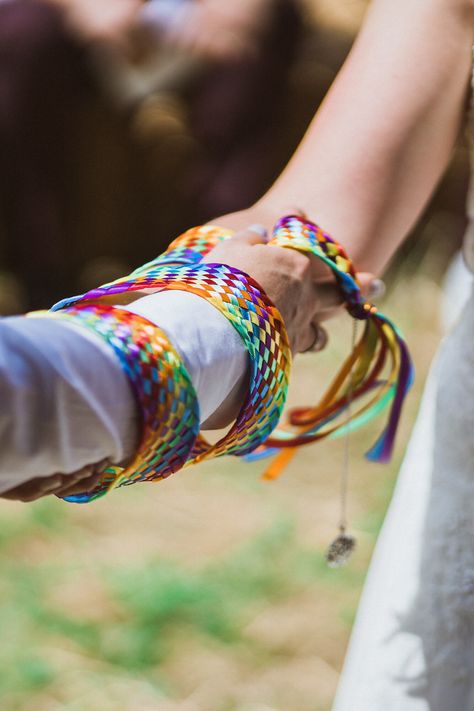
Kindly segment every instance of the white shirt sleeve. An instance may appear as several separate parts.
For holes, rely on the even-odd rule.
[[[162,328],[180,354],[189,373],[198,396],[200,407],[201,422],[205,422],[225,399],[239,379],[246,373],[248,358],[241,338],[235,329],[215,307],[200,297],[191,293],[176,291],[167,291],[141,298],[123,308],[145,317]]]
[[[109,346],[94,334],[69,322],[52,319],[29,319],[22,316],[0,319],[0,493],[38,476],[47,476],[56,472],[69,473],[107,457],[116,463],[133,453],[138,436],[138,425],[134,397],[118,360]],[[162,328],[180,353],[189,372],[200,403],[201,421],[205,421],[220,405],[247,370],[247,354],[239,335],[225,317],[206,301],[192,294],[181,292],[160,292],[137,300],[124,308],[144,316]]]

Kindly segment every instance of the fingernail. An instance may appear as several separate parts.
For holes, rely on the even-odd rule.
[[[380,279],[374,279],[370,284],[368,297],[374,299],[381,298],[385,294],[386,288],[384,281]]]
[[[267,230],[265,226],[261,224],[255,223],[257,224],[253,224],[248,227],[248,230],[256,233],[263,237],[267,237]]]
[[[326,347],[328,340],[328,334],[326,330],[322,327],[318,325],[316,339],[311,349],[314,352],[318,352]]]

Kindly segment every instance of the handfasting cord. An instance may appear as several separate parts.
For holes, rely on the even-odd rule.
[[[363,333],[317,406],[293,409],[288,414],[289,427],[275,429],[285,401],[291,359],[285,327],[277,310],[256,282],[238,270],[222,264],[202,264],[201,260],[218,242],[231,236],[230,230],[207,226],[191,229],[172,243],[166,252],[129,275],[79,296],[64,300],[54,307],[55,311],[63,309],[74,319],[86,308],[98,309],[97,300],[110,297],[120,302],[120,294],[136,291],[182,290],[196,294],[206,299],[222,312],[239,332],[249,353],[251,375],[248,396],[235,423],[227,435],[215,445],[209,445],[202,436],[197,437],[186,460],[186,465],[211,457],[226,454],[262,456],[281,451],[266,473],[266,478],[275,478],[297,447],[330,436],[346,434],[369,421],[387,406],[391,405],[387,426],[366,456],[373,461],[388,461],[391,455],[402,405],[413,378],[413,369],[405,342],[392,322],[363,299],[352,263],[341,246],[314,223],[296,216],[286,216],[277,223],[269,245],[304,251],[321,259],[332,271],[344,297],[346,309],[354,319],[364,321]],[[96,492],[90,492],[81,499],[96,498]],[[140,346],[132,358],[140,358]],[[136,480],[128,475],[127,484]]]
[[[170,266],[166,254],[163,263],[151,262],[147,267],[134,272],[129,276],[92,290],[82,296],[60,302],[60,308],[71,308],[70,304],[90,303],[95,300],[113,295],[118,301],[121,294],[137,291],[152,290],[178,290],[193,293],[210,302],[227,318],[240,334],[248,353],[250,364],[250,384],[246,400],[234,424],[225,437],[213,445],[209,445],[203,437],[199,437],[193,449],[189,463],[225,454],[245,455],[265,441],[278,423],[286,397],[291,361],[291,352],[285,327],[279,312],[258,284],[250,277],[239,270],[224,264],[197,264],[193,266]]]
[[[403,401],[413,379],[413,369],[406,345],[396,326],[374,306],[365,302],[358,285],[354,267],[341,245],[315,224],[298,216],[286,216],[279,220],[274,229],[270,245],[295,249],[312,254],[322,260],[333,272],[344,297],[346,308],[352,317],[365,322],[365,328],[361,338],[316,407],[294,409],[288,414],[292,430],[277,430],[256,456],[273,449],[289,449],[333,435],[341,434],[367,423],[392,402],[389,419],[386,427],[366,456],[373,461],[388,462],[391,456]],[[231,235],[230,231],[208,226],[189,230],[173,242],[164,254],[130,275],[74,299],[91,299],[110,294],[149,287],[169,263],[171,257],[185,263],[196,264],[219,240],[226,239]],[[369,394],[370,398],[352,414],[350,425],[334,421],[346,411],[349,397],[353,403]],[[268,479],[278,474],[279,464],[278,460],[267,472]],[[391,368],[387,377],[381,377],[388,360]],[[184,288],[178,283],[169,284],[164,288]],[[285,453],[280,462],[286,461],[289,455]],[[68,300],[58,305],[72,303]]]
[[[120,295],[128,292],[148,290],[179,290],[193,293],[207,300],[223,313],[240,334],[248,353],[250,369],[250,382],[246,399],[235,422],[227,434],[212,446],[199,434],[181,465],[187,465],[213,457],[231,454],[242,456],[252,451],[266,440],[279,421],[286,397],[291,361],[291,352],[285,327],[279,312],[264,292],[252,278],[235,268],[222,264],[170,265],[166,255],[158,265],[156,260],[126,277],[77,297],[66,300],[54,308],[54,315],[69,317],[94,330],[113,345],[125,366],[125,371],[128,377],[130,365],[141,360],[144,344],[121,341],[117,344],[113,339],[113,331],[101,326],[101,315],[108,313],[112,319],[114,313],[129,314],[124,309],[99,303],[99,299],[112,296],[120,302]],[[104,479],[94,491],[67,499],[82,502],[97,498],[110,488],[110,477],[115,475],[113,487],[148,478],[163,478],[160,471],[157,476],[137,477],[130,476],[131,466],[117,478],[115,471],[106,470]],[[148,382],[152,374],[143,369],[140,375],[142,388],[148,392],[150,386]],[[173,441],[176,447],[180,446],[180,434],[177,430]],[[159,449],[159,442],[148,441],[151,448]],[[89,320],[83,317],[84,310],[90,315]],[[147,322],[151,330],[154,324]],[[149,457],[145,452],[142,457]]]
[[[141,481],[163,479],[182,468],[189,457],[199,432],[199,404],[189,376],[178,354],[163,331],[140,316],[122,309],[100,304],[80,304],[54,314],[47,312],[33,312],[29,317],[56,318],[69,321],[97,334],[111,347],[118,358],[133,390],[141,418],[141,437],[135,454],[131,462],[125,467],[111,466],[106,469],[99,484],[93,491],[66,497],[67,502],[83,503],[97,499],[111,489]]]
[[[290,448],[336,434],[343,434],[348,426],[351,430],[368,422],[392,402],[387,426],[366,455],[371,461],[388,462],[393,451],[394,441],[404,399],[413,379],[413,368],[406,344],[396,326],[374,306],[365,302],[356,279],[355,269],[341,246],[312,222],[293,216],[281,218],[276,226],[271,244],[308,252],[318,257],[331,268],[344,297],[346,309],[352,317],[365,322],[365,328],[361,338],[316,407],[295,409],[289,413],[289,420],[296,430],[292,432],[278,431],[266,443],[265,447]],[[333,423],[345,411],[350,398],[351,404],[370,393],[371,398],[352,414],[350,425]],[[388,377],[381,376],[388,359],[390,368]],[[268,476],[275,476],[275,471]]]

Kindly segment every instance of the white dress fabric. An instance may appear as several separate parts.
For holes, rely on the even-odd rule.
[[[359,609],[333,711],[474,711],[474,292],[471,279],[471,293],[450,334],[446,337],[432,366],[416,424],[399,477],[396,489],[374,555]],[[470,224],[465,242],[465,263],[474,271],[474,222]],[[469,218],[474,219],[474,183],[468,207]],[[474,139],[474,125],[469,132]]]

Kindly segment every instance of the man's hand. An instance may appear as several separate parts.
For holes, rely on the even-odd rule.
[[[99,483],[103,470],[110,464],[105,460],[94,465],[90,465],[70,474],[61,474],[59,473],[45,477],[38,477],[26,482],[19,486],[0,494],[0,498],[25,502],[31,502],[48,495],[54,495],[63,497],[81,493],[85,491],[91,490]]]

